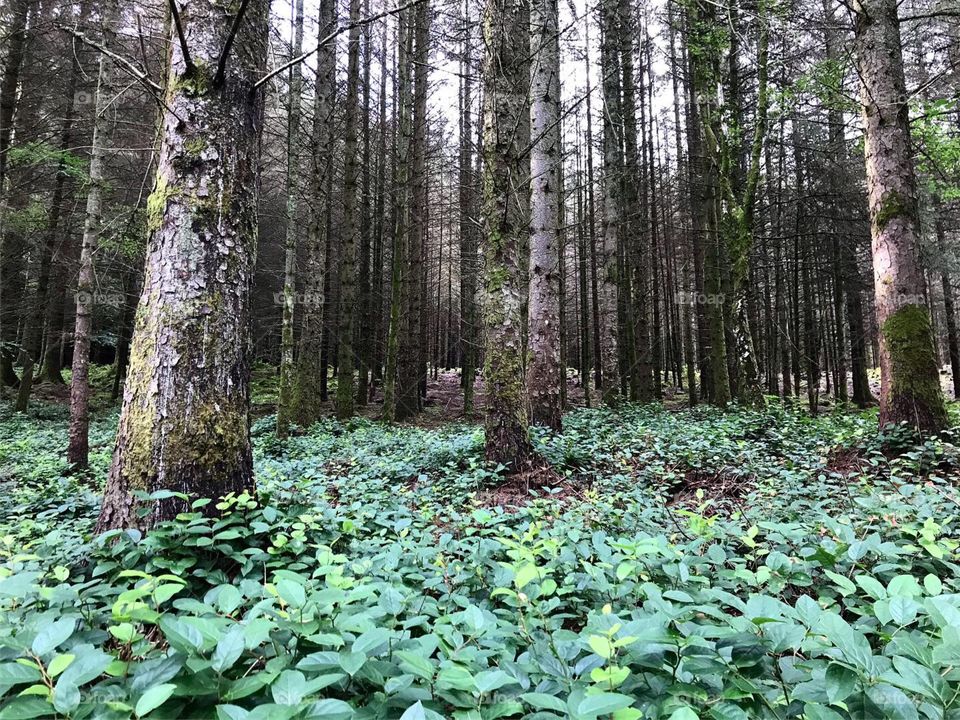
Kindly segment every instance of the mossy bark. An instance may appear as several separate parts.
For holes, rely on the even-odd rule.
[[[516,468],[528,462],[533,453],[529,432],[523,357],[523,306],[527,290],[523,283],[525,257],[522,251],[528,230],[528,219],[521,189],[529,182],[524,150],[517,128],[525,118],[529,81],[528,56],[529,42],[525,8],[522,0],[488,0],[483,17],[483,30],[485,49],[484,65],[483,208],[485,269],[483,279],[484,298],[483,311],[486,351],[484,377],[487,389],[486,458]]]
[[[142,517],[137,492],[175,491],[191,498],[213,498],[252,489],[253,477],[249,427],[250,288],[256,249],[258,138],[262,123],[262,94],[252,87],[266,64],[268,1],[250,0],[221,81],[214,73],[233,21],[232,10],[223,4],[203,3],[192,6],[186,39],[195,64],[188,66],[175,35],[173,39],[154,208],[161,209],[149,236],[143,287],[136,316],[127,381],[114,455],[97,529],[152,525],[188,508],[189,502],[175,497],[149,502]],[[205,141],[202,152],[193,152],[199,140]]]
[[[870,215],[881,374],[880,426],[904,421],[922,432],[936,432],[946,427],[948,421],[940,384],[929,314],[924,303],[925,279],[918,261],[919,237],[916,178],[912,160],[908,100],[905,85],[897,0],[859,0],[854,4],[856,57],[860,77],[866,172]]]

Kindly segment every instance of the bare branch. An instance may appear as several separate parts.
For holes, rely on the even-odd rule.
[[[163,90],[161,86],[154,82],[132,62],[105,47],[101,44],[89,38],[83,33],[74,28],[63,25],[57,25],[63,30],[69,33],[85,44],[97,50],[108,57],[139,81],[155,92],[159,93]]]
[[[302,62],[314,54],[324,45],[334,40],[340,35],[355,28],[363,26],[383,18],[397,14],[424,1],[425,0],[412,0],[396,8],[384,11],[362,19],[356,22],[340,26],[327,36],[319,40],[315,48],[293,59],[270,72],[254,84],[254,89],[257,89],[273,78],[297,64]]]
[[[187,44],[177,4],[177,0],[169,0],[169,5],[183,56],[187,72],[192,73],[195,68]]]
[[[226,64],[234,41],[237,34],[248,4],[248,0],[241,0],[241,4],[236,15],[228,36],[219,57],[216,72],[213,81],[215,87],[219,85],[223,80],[226,68]]]

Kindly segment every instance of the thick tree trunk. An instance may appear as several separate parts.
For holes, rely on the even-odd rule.
[[[562,416],[560,354],[560,286],[558,273],[561,188],[559,167],[561,160],[560,135],[560,72],[559,49],[555,41],[558,22],[557,0],[535,0],[530,7],[530,52],[532,59],[530,95],[531,101],[530,115],[532,143],[530,155],[530,238],[529,337],[530,362],[527,368],[527,385],[530,404],[531,422],[559,430]]]
[[[619,322],[618,303],[620,230],[623,214],[622,200],[623,172],[621,85],[619,35],[619,9],[617,0],[604,0],[602,7],[604,32],[601,50],[602,84],[604,108],[603,116],[604,218],[600,287],[601,325],[601,354],[603,399],[608,405],[618,403],[621,397],[621,386],[619,368]]]
[[[523,305],[526,294],[523,247],[528,230],[524,189],[529,182],[524,144],[517,129],[527,118],[526,107],[529,84],[529,33],[528,20],[522,0],[487,0],[483,21],[485,51],[483,72],[484,90],[483,180],[484,266],[483,281],[484,293],[483,316],[486,350],[484,377],[487,393],[485,453],[488,460],[518,469],[530,460],[533,452],[529,434],[523,356]]]
[[[6,30],[6,49],[2,79],[0,79],[0,386],[17,386],[19,381],[13,367],[13,342],[16,324],[12,307],[12,300],[16,295],[10,276],[12,269],[8,266],[12,256],[9,248],[4,248],[8,157],[18,99],[19,80],[26,49],[28,9],[34,4],[34,0],[11,0],[10,24]]]
[[[85,219],[78,273],[70,403],[69,443],[67,453],[68,464],[76,468],[87,468],[90,389],[88,377],[95,288],[93,263],[102,230],[102,190],[105,183],[104,166],[107,145],[110,141],[111,121],[107,114],[112,101],[113,61],[101,54],[99,61],[98,80],[95,103],[95,116],[91,149]],[[119,21],[119,8],[117,0],[108,0],[103,9],[102,26],[102,44],[108,49],[115,44],[116,25]]]
[[[156,186],[147,204],[149,237],[143,288],[138,309],[115,451],[97,530],[155,524],[189,508],[192,500],[254,490],[249,425],[250,329],[250,292],[257,234],[258,151],[263,112],[262,93],[253,86],[265,67],[268,32],[268,0],[250,0],[231,49],[228,38],[235,21],[228,4],[192,3],[185,37],[192,63],[173,35]],[[169,497],[150,501],[148,515],[139,517],[136,492],[175,491],[189,498]]]
[[[287,156],[285,184],[286,206],[284,255],[283,313],[282,317],[279,395],[276,422],[276,433],[279,438],[285,438],[288,434],[293,408],[294,358],[294,333],[296,282],[296,264],[299,239],[297,216],[297,170],[299,162],[297,147],[300,125],[302,89],[302,63],[297,63],[289,71],[287,130],[286,145]],[[293,7],[292,40],[289,53],[291,60],[302,55],[304,15],[303,0],[294,0]]]
[[[923,432],[937,432],[949,423],[940,386],[929,313],[923,302],[924,281],[918,258],[917,188],[910,146],[910,131],[896,0],[855,0],[854,5],[857,66],[862,84],[861,98],[865,143],[865,156],[872,239],[876,313],[880,332],[881,396],[880,401],[880,426],[903,421]]]
[[[312,169],[304,280],[304,299],[293,396],[294,416],[301,426],[307,427],[319,418],[321,410],[321,396],[318,389],[326,369],[320,362],[323,331],[325,282],[327,271],[325,265],[329,208],[328,180],[332,173],[333,111],[336,89],[336,43],[331,42],[320,45],[317,55],[312,142]],[[323,38],[329,35],[336,26],[336,0],[321,0],[318,17],[318,37]]]

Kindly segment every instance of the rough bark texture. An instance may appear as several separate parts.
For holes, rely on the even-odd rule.
[[[486,420],[486,458],[516,468],[529,460],[533,452],[529,434],[522,352],[523,308],[526,289],[523,283],[522,250],[528,230],[524,198],[528,181],[523,144],[517,129],[525,119],[529,80],[528,58],[529,40],[523,0],[488,0],[484,11],[483,30],[485,45],[484,67],[483,210],[484,233],[483,320],[486,347],[485,380],[488,394]]]
[[[464,18],[464,36],[461,62],[460,95],[461,116],[459,130],[459,216],[460,264],[460,331],[462,382],[464,398],[464,414],[468,415],[473,412],[474,385],[477,360],[477,312],[476,307],[477,275],[477,246],[474,226],[476,221],[475,212],[476,181],[472,169],[473,161],[471,143],[473,127],[472,98],[472,48],[469,17],[469,1],[464,0],[463,8]]]
[[[150,525],[170,518],[189,507],[189,501],[174,497],[147,501],[146,515],[138,518],[138,492],[173,491],[187,496],[212,498],[253,489],[249,420],[250,284],[256,249],[256,215],[258,188],[258,140],[262,122],[262,95],[253,86],[266,64],[268,0],[250,0],[221,79],[215,73],[234,20],[230,7],[222,3],[191,2],[185,34],[193,64],[186,62],[180,44],[173,37],[156,186],[147,204],[149,237],[143,288],[138,308],[115,452],[97,529]]]
[[[304,279],[304,299],[293,395],[294,416],[299,424],[307,427],[319,418],[321,398],[318,390],[325,367],[320,364],[325,280],[325,253],[327,242],[327,223],[329,200],[327,191],[332,159],[332,119],[335,94],[336,44],[331,42],[320,46],[317,54],[312,145],[312,174],[310,186],[311,203],[309,213]],[[332,32],[336,23],[336,0],[321,0],[318,18],[318,37],[323,38]]]
[[[76,468],[86,468],[88,461],[89,398],[90,392],[88,376],[95,288],[93,259],[98,246],[102,227],[102,191],[104,183],[104,165],[111,124],[108,112],[112,101],[113,61],[101,54],[99,61],[94,123],[88,179],[85,219],[78,273],[70,403],[69,440],[67,454],[68,463]],[[119,6],[116,0],[109,0],[103,7],[101,44],[110,49],[115,43],[116,26],[119,20]]]
[[[354,329],[356,318],[357,282],[356,273],[357,248],[359,239],[359,220],[357,190],[358,186],[358,166],[357,162],[359,103],[359,69],[360,27],[356,26],[349,31],[344,156],[344,227],[339,270],[340,274],[338,360],[338,381],[335,407],[337,417],[344,419],[353,415],[355,399],[355,382]],[[360,16],[360,0],[350,0],[350,23],[356,25]]]
[[[619,234],[622,216],[622,179],[623,173],[621,91],[619,53],[618,3],[614,0],[603,0],[603,18],[604,34],[601,49],[602,84],[604,108],[603,119],[604,218],[602,245],[602,265],[600,269],[601,341],[602,389],[605,404],[614,404],[620,400],[621,388],[619,368],[618,265]]]
[[[283,438],[287,436],[292,413],[292,396],[294,377],[294,331],[296,284],[296,263],[299,237],[297,220],[298,194],[296,187],[297,179],[298,155],[296,145],[300,122],[302,90],[302,64],[297,63],[289,71],[287,131],[287,162],[285,184],[286,203],[285,252],[284,272],[279,393],[276,426],[277,437]],[[290,58],[298,57],[302,52],[304,16],[303,0],[293,0],[293,40],[290,45]]]
[[[872,242],[876,310],[879,329],[881,378],[880,425],[905,422],[922,431],[935,433],[948,425],[940,384],[929,314],[923,300],[924,280],[918,259],[918,229],[916,180],[911,154],[908,110],[896,0],[860,0],[854,3],[857,65],[862,83],[861,98],[865,140],[865,155]]]
[[[562,416],[560,346],[560,286],[558,270],[561,188],[559,183],[560,147],[560,73],[559,49],[556,43],[558,9],[556,0],[536,0],[531,4],[530,21],[531,85],[530,89],[531,107],[530,111],[532,144],[530,155],[530,275],[528,317],[530,358],[527,369],[527,385],[529,396],[531,422],[560,430]]]

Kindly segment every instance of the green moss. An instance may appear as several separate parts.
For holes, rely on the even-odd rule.
[[[896,191],[888,191],[883,197],[874,221],[878,229],[882,230],[893,220],[900,217],[913,217],[915,208],[915,204],[912,198],[903,195]]]
[[[207,141],[201,137],[195,137],[187,140],[184,144],[184,149],[186,150],[187,154],[194,158],[199,157],[208,146]]]
[[[212,73],[209,67],[205,64],[201,62],[197,62],[190,71],[177,78],[174,84],[174,90],[195,97],[206,94],[210,88],[212,80]]]
[[[154,190],[147,199],[146,206],[146,226],[148,234],[151,234],[160,228],[166,211],[166,206],[169,199],[177,194],[177,191],[169,186],[166,178],[162,174],[158,176],[156,186]]]
[[[905,420],[918,423],[924,429],[945,427],[947,420],[945,406],[940,384],[929,314],[926,307],[916,304],[902,306],[883,323],[882,332],[890,358],[891,376],[890,406],[893,413],[892,421]]]

